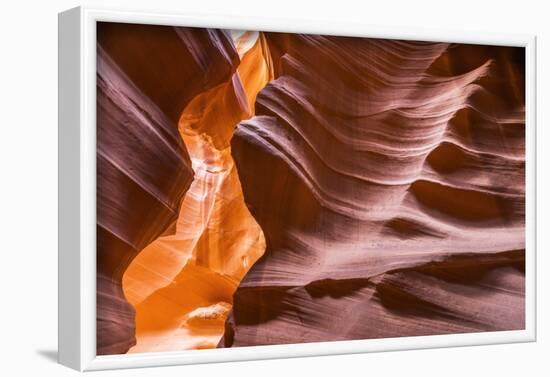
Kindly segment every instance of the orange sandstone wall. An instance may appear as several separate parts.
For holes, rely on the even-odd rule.
[[[124,274],[123,286],[126,297],[136,310],[136,345],[129,352],[166,351],[215,347],[223,334],[225,320],[233,302],[232,296],[240,281],[266,248],[263,233],[246,207],[229,143],[237,123],[253,115],[255,97],[271,78],[270,57],[264,37],[255,32],[235,36],[235,44],[241,60],[236,71],[229,80],[196,96],[185,108],[179,120],[179,131],[189,152],[195,176],[181,206],[174,234],[159,237],[141,252]]]
[[[126,353],[135,343],[135,309],[126,299],[122,287],[123,275],[135,256],[159,236],[173,233],[174,224],[177,219],[182,200],[193,179],[192,160],[178,130],[179,115],[194,97],[223,83],[235,73],[239,58],[230,38],[223,32],[211,30],[110,23],[99,23],[97,27],[98,56],[97,65],[97,354]]]

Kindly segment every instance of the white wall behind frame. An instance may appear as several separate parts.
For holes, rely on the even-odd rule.
[[[202,377],[223,375],[266,376],[313,374],[324,376],[382,374],[386,375],[458,376],[487,374],[503,376],[534,375],[548,375],[549,327],[543,318],[549,318],[548,304],[549,266],[546,252],[550,247],[550,242],[543,232],[548,226],[549,201],[544,194],[550,189],[547,165],[550,161],[549,134],[545,126],[549,121],[549,113],[544,104],[550,103],[549,88],[542,83],[550,83],[550,29],[547,25],[548,9],[539,1],[437,1],[364,2],[341,0],[321,3],[291,0],[255,1],[222,1],[206,0],[196,1],[140,0],[111,2],[58,0],[54,2],[20,0],[4,3],[0,34],[2,50],[1,70],[2,136],[0,140],[0,158],[2,169],[0,232],[2,239],[0,334],[0,375],[43,375],[62,376],[77,374],[50,361],[55,356],[57,331],[57,12],[79,5],[107,6],[166,12],[171,11],[213,12],[255,17],[264,16],[317,19],[321,25],[324,19],[340,19],[387,26],[497,32],[538,35],[538,114],[537,118],[538,186],[538,319],[538,343],[338,356],[331,357],[251,362],[105,372],[104,375],[137,376],[167,376],[198,375]]]

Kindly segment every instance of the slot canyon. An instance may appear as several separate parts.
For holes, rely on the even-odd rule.
[[[525,323],[525,55],[524,48],[296,34],[111,23],[97,24],[97,355],[101,355],[444,334],[524,329]]]

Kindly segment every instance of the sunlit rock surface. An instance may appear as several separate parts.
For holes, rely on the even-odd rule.
[[[125,353],[135,342],[135,327],[134,308],[126,301],[122,288],[122,277],[135,255],[162,234],[171,232],[178,215],[181,201],[193,178],[192,162],[178,131],[179,116],[190,100],[200,93],[222,83],[233,75],[239,58],[230,39],[220,31],[125,24],[98,23],[98,39],[97,78],[97,318],[97,354]]]
[[[137,344],[130,352],[167,351],[215,347],[223,335],[225,319],[231,306],[233,294],[243,276],[265,250],[263,233],[246,207],[229,145],[236,123],[252,116],[256,94],[270,79],[272,75],[267,47],[264,38],[257,33],[234,34],[236,49],[241,59],[235,74],[224,83],[198,95],[186,106],[179,120],[179,130],[191,157],[195,178],[182,203],[174,234],[160,237],[141,252],[125,273],[123,283],[125,295],[136,309],[136,330]]]

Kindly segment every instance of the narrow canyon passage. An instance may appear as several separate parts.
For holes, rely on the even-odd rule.
[[[173,234],[162,235],[141,251],[123,275],[123,292],[136,311],[136,344],[128,352],[147,352],[210,348],[216,347],[223,334],[225,321],[232,304],[232,296],[242,278],[264,251],[265,241],[261,230],[246,207],[229,143],[238,122],[253,116],[256,95],[273,76],[269,53],[264,37],[258,32],[233,32],[232,37],[241,60],[236,71],[227,82],[201,93],[190,101],[181,115],[178,129],[191,157],[194,179],[182,202]]]
[[[175,351],[197,349],[478,332],[523,329],[525,322],[525,56],[522,48],[283,33],[231,31],[211,29],[105,23],[98,26],[98,180],[97,354]]]

